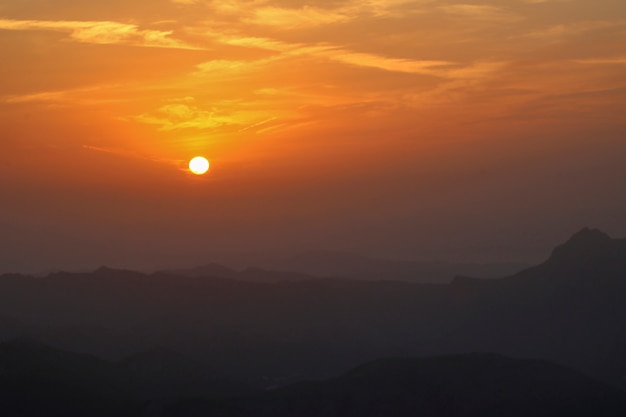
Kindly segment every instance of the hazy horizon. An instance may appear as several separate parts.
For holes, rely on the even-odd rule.
[[[398,257],[391,255],[387,256],[380,254],[342,250],[316,249],[279,253],[268,252],[210,253],[192,253],[183,258],[163,256],[159,254],[149,254],[143,258],[135,253],[130,253],[132,260],[118,260],[111,258],[103,262],[98,261],[97,255],[94,259],[87,258],[80,261],[63,265],[53,264],[0,271],[0,275],[4,273],[15,273],[43,275],[58,271],[73,272],[91,272],[103,267],[117,269],[133,270],[146,273],[192,268],[215,264],[239,271],[249,268],[264,268],[269,270],[303,272],[299,262],[303,259],[309,261],[319,256],[327,260],[331,260],[337,257],[341,259],[356,261],[361,258],[365,260],[376,260],[396,262],[411,262],[427,264],[432,263],[467,265],[509,265],[511,273],[542,263],[548,259],[555,247],[561,245],[575,233],[570,233],[558,242],[554,242],[549,248],[543,248],[530,256],[531,250],[526,250],[526,257],[510,258],[452,257],[448,258],[426,257]],[[607,234],[616,240],[623,237]],[[314,274],[322,277],[328,274]],[[516,246],[510,245],[511,249]]]

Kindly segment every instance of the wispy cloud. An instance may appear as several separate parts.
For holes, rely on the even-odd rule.
[[[134,120],[144,123],[158,125],[161,130],[167,131],[179,129],[212,129],[227,125],[238,124],[231,116],[219,114],[215,109],[208,110],[202,109],[193,104],[194,103],[173,103],[162,106],[156,112],[148,113],[133,117]]]
[[[579,22],[568,24],[560,24],[554,25],[541,29],[530,32],[525,34],[524,37],[537,39],[545,41],[557,41],[572,36],[581,35],[592,31],[616,27],[626,27],[626,20],[622,19],[617,20],[604,20]]]
[[[583,59],[579,60],[574,60],[573,62],[581,64],[594,65],[626,65],[626,56],[617,56],[619,57],[596,58]]]
[[[524,2],[532,4],[555,3],[558,2],[569,2],[573,0],[524,0]]]
[[[69,32],[71,39],[81,42],[99,44],[123,44],[135,46],[197,50],[202,48],[171,37],[173,32],[150,29],[140,29],[137,25],[110,21],[56,21],[34,20],[16,20],[0,19],[0,29],[11,30],[41,30]]]
[[[203,1],[207,4],[215,11],[219,13],[234,15],[238,15],[247,14],[256,9],[257,7],[265,5],[269,0],[224,0],[220,1]]]
[[[359,66],[379,69],[387,71],[431,75],[437,75],[441,73],[436,68],[451,65],[453,63],[446,61],[414,60],[407,59],[391,58],[373,54],[356,52],[340,49],[335,50],[331,49],[321,54],[333,60],[348,64]]]
[[[440,7],[440,9],[449,14],[456,15],[465,18],[494,21],[501,22],[521,19],[521,16],[518,15],[499,7],[483,4],[454,4],[450,5],[445,5]]]
[[[447,61],[427,60],[416,60],[387,57],[375,54],[353,51],[340,46],[324,43],[310,44],[290,43],[268,38],[256,37],[243,37],[214,34],[218,40],[224,44],[264,49],[279,52],[285,56],[310,56],[328,59],[346,64],[378,69],[395,72],[435,75],[439,73],[436,68],[455,64]]]
[[[259,25],[272,26],[284,29],[306,28],[334,23],[339,23],[351,20],[351,17],[340,11],[325,9],[307,6],[297,9],[292,9],[276,7],[262,7],[254,10],[251,17],[244,19],[245,22]]]
[[[254,123],[239,130],[239,132],[242,132],[254,129],[256,129],[262,126],[265,126],[264,129],[267,128],[266,125],[277,120],[279,118],[277,117],[270,117],[270,118]]]
[[[195,74],[214,74],[219,75],[225,73],[232,74],[243,71],[249,71],[267,60],[250,61],[240,60],[217,59],[204,62],[197,65]]]
[[[122,91],[128,91],[128,86],[117,84],[107,84],[101,85],[54,91],[47,91],[32,93],[12,95],[8,95],[0,98],[0,102],[9,103],[42,103],[46,102],[59,104],[86,105],[98,103],[99,104],[114,102],[127,101],[129,98],[123,98],[114,93]],[[105,97],[103,97],[103,92],[110,93]]]
[[[412,11],[418,10],[423,6],[436,0],[348,0],[333,2],[329,4],[318,3],[314,5],[305,4],[298,7],[288,6],[284,3],[268,0],[227,0],[219,1],[197,0],[170,0],[175,3],[185,5],[191,5],[204,4],[210,7],[217,15],[233,17],[241,23],[270,27],[283,30],[304,29],[326,25],[346,23],[364,17],[405,17]]]

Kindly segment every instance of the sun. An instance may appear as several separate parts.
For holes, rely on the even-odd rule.
[[[192,173],[198,175],[202,175],[206,173],[209,169],[210,163],[205,157],[197,156],[190,160],[189,164],[189,168]]]

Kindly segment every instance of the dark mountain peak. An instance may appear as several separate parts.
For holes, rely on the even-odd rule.
[[[130,270],[113,268],[105,266],[102,266],[90,274],[92,278],[93,277],[97,280],[105,282],[107,281],[132,283],[130,282],[142,282],[147,276],[146,274],[141,272]]]
[[[566,243],[566,245],[593,245],[605,243],[609,242],[613,240],[610,236],[603,232],[598,229],[593,229],[585,227],[570,237],[570,238]]]
[[[138,274],[138,272],[129,270],[119,269],[113,268],[106,266],[102,266],[93,271],[93,273],[97,275],[126,274]]]
[[[576,233],[567,241],[553,250],[551,258],[552,261],[574,263],[578,264],[582,261],[596,261],[600,260],[606,262],[623,249],[620,240],[613,239],[603,232],[597,229],[584,228]]]
[[[271,283],[276,283],[284,281],[307,281],[313,278],[309,275],[296,272],[273,270],[269,270],[257,267],[248,267],[238,274],[237,279],[244,281]]]
[[[176,275],[195,278],[203,277],[232,278],[237,274],[238,271],[217,263],[211,262],[210,263],[192,268],[180,269],[171,269],[159,271],[160,274],[172,275]]]
[[[555,248],[547,261],[539,266],[523,271],[513,276],[526,281],[530,277],[535,277],[534,281],[567,282],[589,282],[591,281],[626,285],[626,281],[623,278],[626,273],[626,239],[615,239],[610,237],[601,230],[585,228],[575,234],[568,240]]]

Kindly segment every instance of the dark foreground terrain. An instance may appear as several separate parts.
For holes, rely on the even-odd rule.
[[[455,278],[450,284],[426,284],[409,281],[326,279],[299,274],[250,269],[241,276],[177,275],[171,272],[150,274],[105,268],[89,273],[55,273],[43,278],[14,274],[0,275],[0,395],[6,415],[155,415],[276,415],[398,415],[422,412],[430,416],[493,415],[623,415],[622,390],[626,385],[626,239],[614,239],[597,230],[584,229],[556,248],[544,263],[500,279]],[[496,355],[468,355],[468,352],[491,352]],[[537,362],[505,358],[537,358]],[[321,382],[295,384],[309,379]]]
[[[417,415],[443,417],[499,416],[601,416],[626,416],[626,395],[623,391],[546,361],[513,359],[493,354],[472,354],[426,358],[402,358],[380,359],[358,367],[339,377],[323,381],[297,383],[273,390],[256,390],[234,382],[173,352],[151,352],[116,363],[107,362],[88,355],[70,353],[47,347],[32,341],[22,339],[0,344],[0,405],[5,416],[170,416],[175,417],[210,416],[248,417],[257,416],[300,416],[305,417],[328,416],[413,416]]]
[[[491,417],[620,416],[626,412],[626,398],[623,392],[592,380],[569,370],[544,361],[528,360],[516,360],[489,354],[473,354],[421,359],[383,359],[363,365],[338,378],[320,382],[295,384],[255,398],[218,401],[184,401],[167,408],[167,416],[224,416],[233,417],[272,416],[328,417],[375,416]]]

